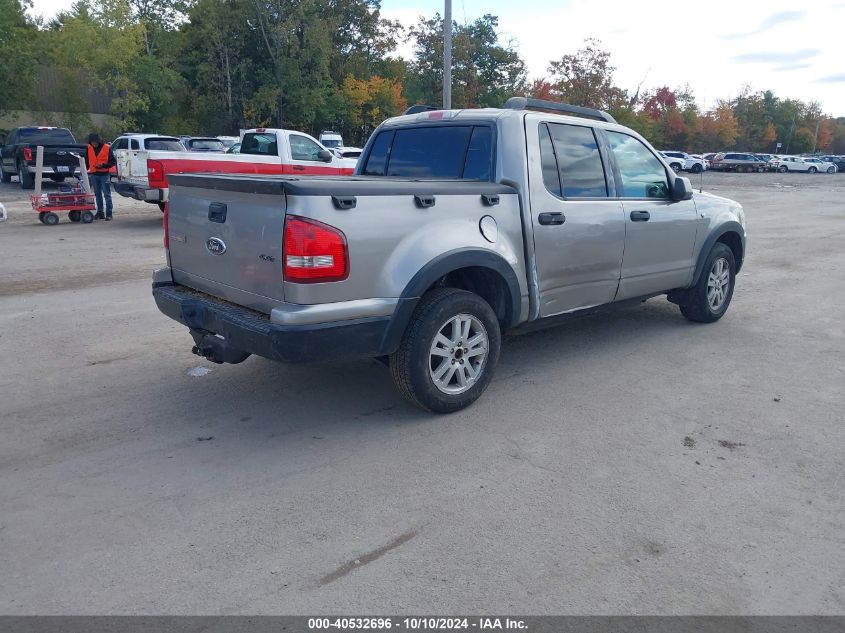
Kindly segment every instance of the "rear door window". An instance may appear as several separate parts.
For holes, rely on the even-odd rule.
[[[361,173],[367,175],[381,175],[416,178],[487,180],[493,177],[493,154],[492,129],[487,126],[442,125],[438,126],[381,131],[375,139]]]
[[[551,137],[564,198],[586,198],[607,197],[608,193],[604,170],[593,128],[567,124],[547,123]]]

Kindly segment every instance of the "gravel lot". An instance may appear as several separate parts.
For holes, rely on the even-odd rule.
[[[322,613],[845,614],[845,326],[845,175],[706,174],[704,189],[740,200],[749,216],[749,252],[728,316],[713,326],[690,325],[665,299],[506,340],[496,379],[480,402],[461,413],[439,418],[407,407],[395,394],[385,368],[374,362],[289,367],[253,357],[239,366],[214,366],[191,355],[188,331],[158,313],[149,293],[150,271],[164,262],[158,208],[117,198],[114,223],[40,225],[16,185],[0,185],[10,220],[0,226],[0,395],[0,614],[318,614]]]

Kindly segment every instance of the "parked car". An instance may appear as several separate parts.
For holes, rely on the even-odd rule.
[[[708,168],[707,162],[702,158],[693,156],[684,152],[677,151],[671,150],[673,151],[664,151],[660,152],[670,161],[670,166],[674,168],[674,164],[670,160],[674,159],[683,161],[681,169],[685,171],[689,171],[696,174]]]
[[[5,183],[10,183],[13,177],[17,176],[21,189],[34,189],[35,179],[37,147],[43,145],[42,174],[56,182],[63,182],[67,176],[75,176],[79,169],[78,155],[87,159],[87,145],[77,143],[71,132],[67,128],[43,126],[29,126],[11,129],[0,148],[0,180]]]
[[[221,141],[226,149],[227,150],[240,141],[240,138],[236,136],[218,136],[217,139]]]
[[[660,154],[675,173],[679,173],[684,169],[685,161],[683,157],[668,156],[666,152],[659,152]]]
[[[111,142],[111,147],[114,153],[121,150],[138,151],[146,150],[169,151],[176,151],[183,152],[187,150],[177,137],[154,134],[140,134],[132,133],[130,134],[123,134]]]
[[[827,172],[832,166],[833,170],[828,173],[833,173],[837,170],[833,163],[829,163],[816,159],[797,156],[783,156],[770,162],[770,168],[782,173],[791,172],[804,172],[808,173]]]
[[[318,141],[325,147],[330,150],[344,146],[342,137],[339,133],[329,130],[325,130],[320,133]]]
[[[819,156],[822,160],[833,163],[837,168],[837,172],[841,173],[845,172],[845,156],[827,155],[825,156]]]
[[[192,137],[184,142],[186,149],[190,152],[209,152],[224,153],[226,150],[224,143],[220,140],[216,138],[206,137]]]
[[[766,167],[766,163],[758,158],[754,154],[742,153],[718,153],[711,161],[711,169],[719,171],[752,172],[760,172],[764,171]]]
[[[241,144],[242,143],[238,142],[229,147],[226,153],[231,154],[239,154],[240,152]]]
[[[237,153],[145,151],[133,153],[132,160],[126,163],[118,162],[120,180],[126,187],[119,192],[137,199],[158,203],[163,210],[168,197],[168,178],[170,174],[205,172],[225,174],[258,174],[337,175],[352,174],[357,160],[338,158],[309,135],[295,131],[264,128],[246,130]]]
[[[398,390],[414,404],[441,414],[470,406],[489,385],[499,359],[503,332],[610,304],[620,305],[666,294],[688,320],[713,323],[727,311],[745,252],[745,214],[738,203],[709,194],[694,193],[689,180],[674,173],[643,137],[599,111],[516,96],[501,109],[426,111],[387,119],[371,135],[353,178],[300,178],[189,174],[172,176],[166,228],[167,267],[154,273],[153,294],[159,310],[189,328],[193,352],[214,362],[241,363],[251,354],[288,362],[365,357],[385,358]]]
[[[831,161],[827,161],[817,157],[811,157],[807,158],[804,158],[805,162],[809,163],[814,166],[816,166],[818,172],[823,173],[835,173],[837,170],[835,163]]]

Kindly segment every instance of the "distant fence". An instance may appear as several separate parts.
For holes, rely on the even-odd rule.
[[[75,106],[74,111],[84,112],[92,114],[109,114],[112,96],[105,90],[91,82],[82,70],[60,70],[54,67],[39,67],[37,74],[36,84],[33,97],[33,102],[28,109],[37,111],[60,112],[67,111],[69,105]]]

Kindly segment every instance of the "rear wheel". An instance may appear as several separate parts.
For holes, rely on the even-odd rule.
[[[463,290],[451,288],[437,288],[425,294],[414,312],[398,349],[390,358],[390,369],[395,384],[402,395],[421,408],[437,413],[449,413],[465,408],[478,399],[490,383],[498,361],[501,342],[499,323],[490,305],[476,294]]]
[[[90,211],[85,211],[81,212],[80,218],[82,223],[87,224],[91,224],[94,220],[94,214]]]
[[[671,163],[670,167],[675,173],[679,173],[680,172],[682,168],[680,164],[678,163]]]
[[[778,171],[781,173],[785,173],[788,171],[788,167],[785,165],[781,165],[780,167],[779,165]]]
[[[817,173],[817,168],[813,166],[812,166],[808,169],[808,173],[814,174]]]
[[[825,171],[829,174],[831,174],[835,173],[836,169],[835,167],[831,166]]]
[[[81,218],[81,212],[79,211],[70,211],[68,214],[69,220],[72,222],[79,222]]]
[[[681,312],[688,320],[707,323],[716,321],[722,317],[729,307],[732,297],[734,287],[736,263],[733,253],[729,247],[722,243],[716,243],[708,256],[702,273],[696,285],[689,289],[684,300],[680,305]]]
[[[59,217],[57,214],[50,212],[41,214],[43,223],[51,226],[59,224]]]
[[[18,166],[18,176],[20,188],[25,190],[34,188],[34,175],[28,173],[21,163]]]
[[[690,171],[694,174],[698,174],[702,171],[702,167],[701,165],[696,163],[692,166]]]

